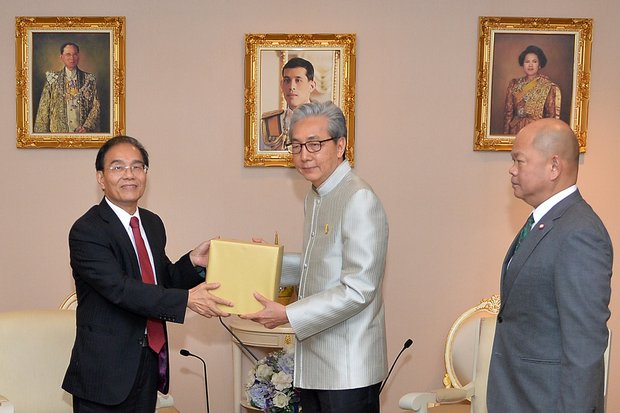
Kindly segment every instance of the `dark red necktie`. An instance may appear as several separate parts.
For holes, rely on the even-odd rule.
[[[133,216],[130,220],[130,226],[132,229],[138,254],[139,261],[141,272],[143,282],[149,284],[155,284],[154,274],[144,241],[141,235],[138,218]],[[164,345],[165,341],[163,322],[157,319],[147,319],[147,333],[149,345],[150,348],[157,353],[159,353]]]

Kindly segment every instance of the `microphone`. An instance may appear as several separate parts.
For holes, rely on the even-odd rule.
[[[181,349],[180,354],[185,357],[189,356],[194,357],[198,359],[202,362],[204,371],[204,381],[206,400],[206,412],[209,413],[209,396],[208,391],[207,374],[206,363],[203,358],[200,357],[196,355],[185,349]]]
[[[223,321],[221,317],[218,317],[220,321],[220,322],[224,327],[237,341],[246,352],[257,362],[258,362],[258,358],[239,338]]]
[[[396,364],[396,363],[403,352],[413,344],[413,340],[409,338],[405,342],[402,349],[400,351],[392,364],[391,368],[390,368],[388,373],[379,390],[380,395],[392,371]]]

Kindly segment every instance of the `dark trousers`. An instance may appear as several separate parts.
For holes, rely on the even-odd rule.
[[[157,399],[157,390],[159,378],[158,367],[158,356],[148,347],[143,347],[140,365],[136,379],[132,389],[129,394],[127,399],[118,405],[106,405],[83,399],[73,396],[73,413],[154,413]]]
[[[301,389],[300,398],[303,413],[380,413],[379,389],[381,382],[377,384],[365,387],[355,389],[339,390],[319,390]]]

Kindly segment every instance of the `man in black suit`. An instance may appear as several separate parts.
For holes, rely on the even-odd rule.
[[[166,235],[163,223],[155,213],[137,207],[146,187],[149,162],[147,150],[135,139],[127,136],[118,136],[109,140],[100,148],[95,162],[97,180],[104,193],[104,199],[76,221],[69,233],[70,260],[77,292],[77,332],[69,366],[62,387],[73,395],[74,412],[103,412],[154,413],[158,390],[167,393],[169,377],[168,349],[165,321],[183,323],[186,307],[207,317],[229,315],[217,308],[216,304],[233,304],[210,293],[219,284],[204,284],[204,271],[208,259],[209,241],[204,241],[174,264],[165,254]]]

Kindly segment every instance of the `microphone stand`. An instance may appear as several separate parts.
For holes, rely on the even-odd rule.
[[[207,373],[206,363],[203,358],[200,357],[192,353],[185,349],[181,349],[180,354],[185,357],[189,356],[194,357],[198,359],[202,362],[203,366],[204,374],[205,393],[206,399],[206,413],[209,413],[209,396],[208,392]]]
[[[397,361],[403,352],[413,344],[413,340],[409,338],[410,339],[407,339],[403,346],[403,347],[397,356],[392,365],[385,379],[380,387],[379,392],[380,395],[392,371],[395,366]]]

